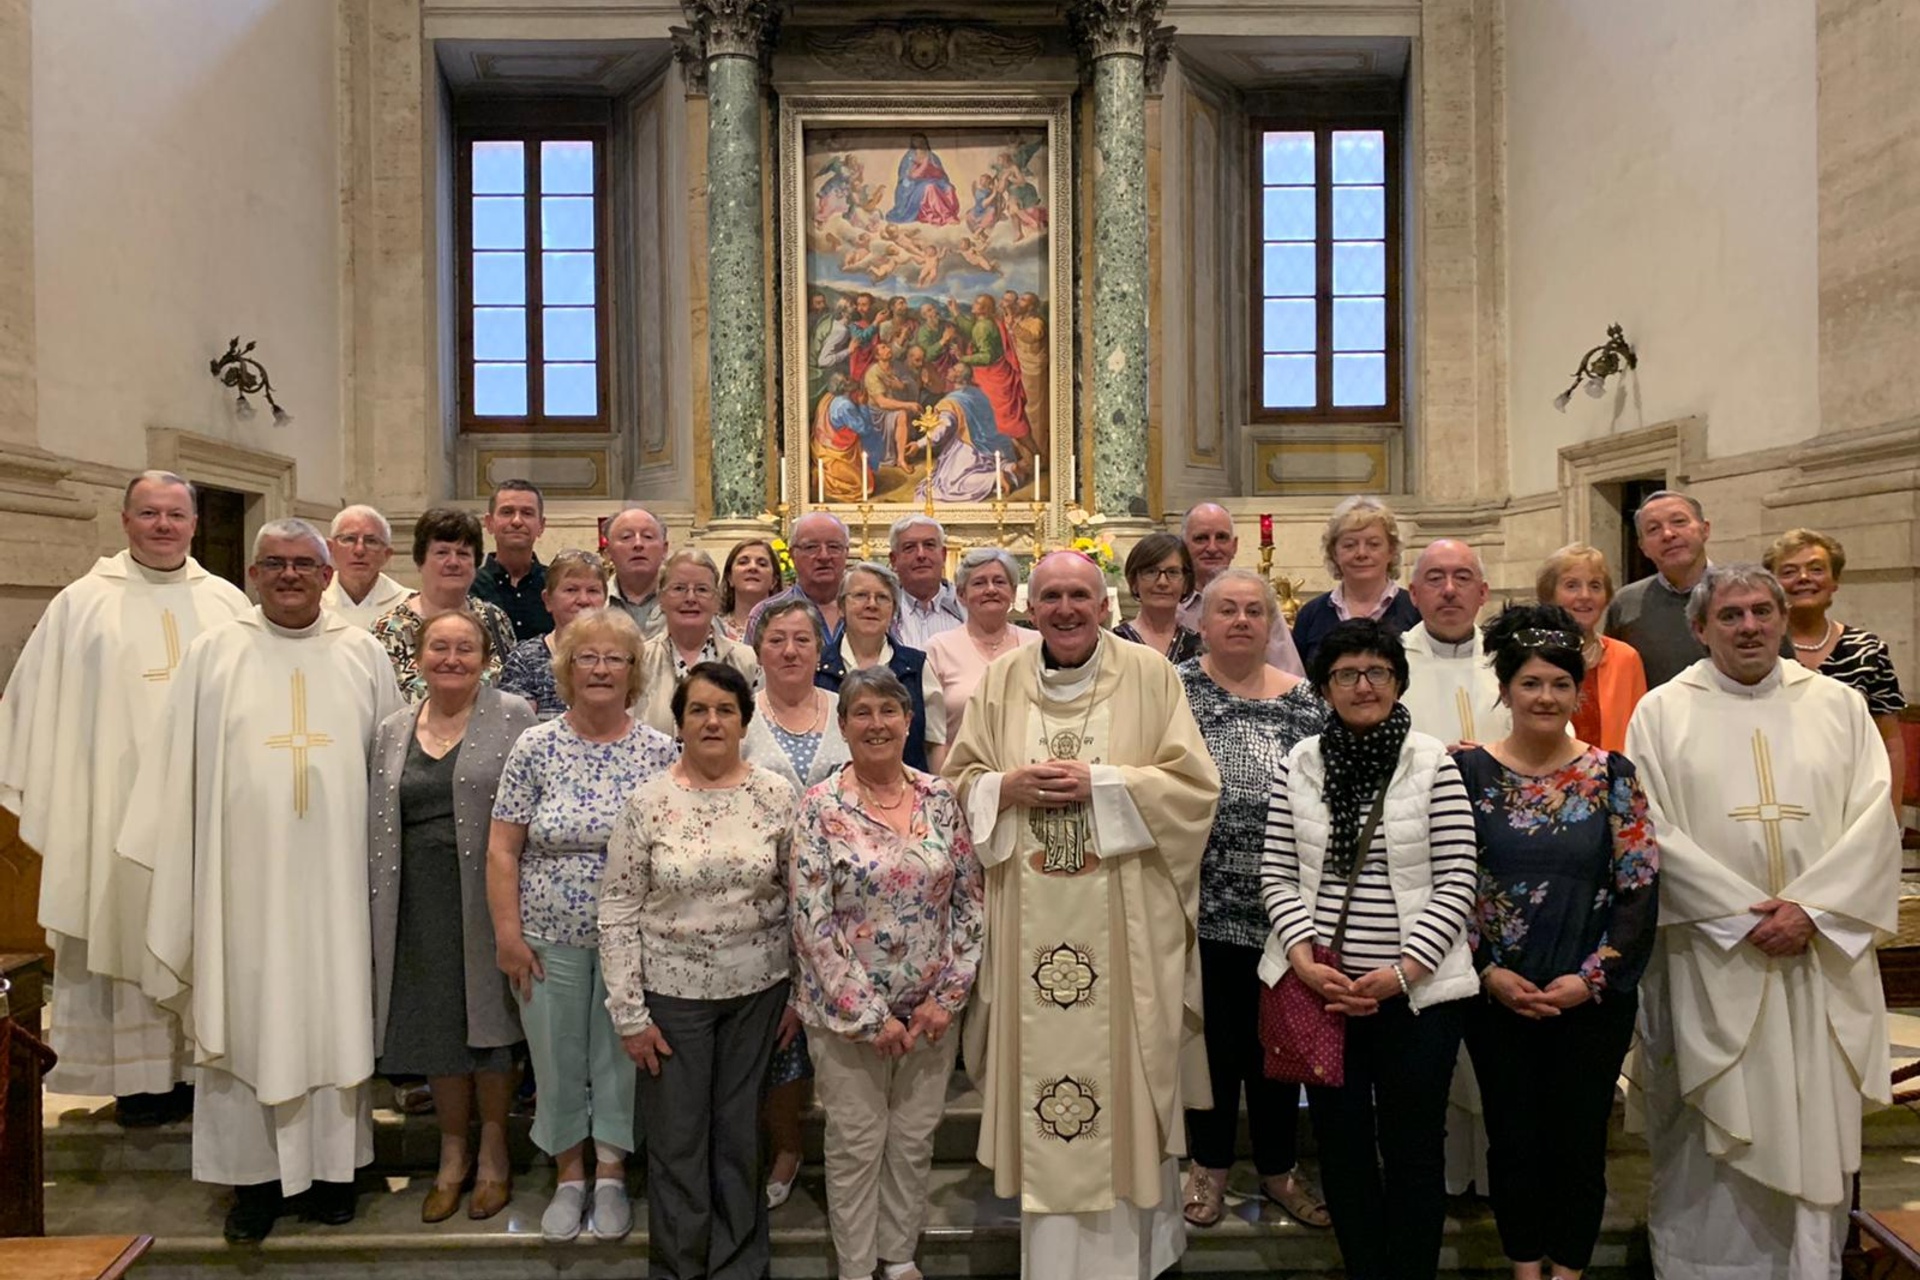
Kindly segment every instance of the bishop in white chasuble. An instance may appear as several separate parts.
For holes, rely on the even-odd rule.
[[[1833,680],[1776,657],[1778,634],[1751,643],[1762,678],[1743,684],[1709,658],[1649,693],[1630,722],[1626,753],[1640,770],[1661,850],[1660,934],[1641,1002],[1642,1070],[1653,1171],[1650,1222],[1655,1269],[1666,1280],[1821,1280],[1838,1275],[1853,1173],[1859,1168],[1862,1112],[1890,1101],[1888,1036],[1874,945],[1895,929],[1899,856],[1884,748],[1860,696]],[[1798,905],[1812,929],[1798,952],[1770,955],[1756,940],[1766,915],[1753,908],[1777,900]]]
[[[268,615],[285,609],[276,601],[200,638],[187,652],[133,796],[120,841],[122,855],[153,871],[145,990],[183,1015],[198,1069],[192,1164],[195,1179],[238,1186],[278,1181],[290,1196],[316,1181],[347,1183],[372,1154],[365,1083],[373,1071],[370,926],[366,836],[367,756],[379,721],[402,705],[385,650],[368,634],[319,606],[316,580],[304,626],[281,625]],[[313,542],[267,541],[273,546],[315,553]]]
[[[1185,1238],[1174,1180],[1174,1158],[1184,1153],[1183,1108],[1210,1105],[1201,1030],[1195,926],[1200,859],[1218,798],[1219,780],[1172,666],[1152,651],[1115,640],[1097,628],[1106,601],[1097,570],[1083,559],[1063,566],[1056,555],[1033,574],[1032,593],[1044,643],[1005,656],[987,668],[945,770],[957,782],[986,872],[987,937],[981,972],[965,1030],[966,1060],[984,1096],[979,1160],[994,1171],[995,1193],[1022,1199],[1024,1275],[1122,1279],[1156,1274],[1177,1259]],[[1086,764],[1086,780],[1074,802],[1011,799],[1029,793],[1028,766],[1070,761]],[[1063,574],[1076,585],[1078,616],[1061,623],[1048,591]]]
[[[129,550],[98,560],[88,574],[56,595],[25,646],[0,703],[0,803],[19,816],[21,839],[43,857],[37,918],[55,952],[50,1036],[61,1059],[46,1083],[56,1091],[93,1095],[163,1094],[190,1077],[177,1018],[142,995],[138,983],[145,954],[146,871],[119,861],[113,846],[139,761],[186,648],[203,630],[238,617],[250,607],[244,595],[184,554],[194,505],[184,485],[140,479],[128,497],[130,522],[151,505],[178,501],[182,546],[171,555],[150,555],[153,562],[175,561],[172,569],[153,568]]]

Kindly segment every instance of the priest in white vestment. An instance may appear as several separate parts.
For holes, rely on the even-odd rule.
[[[201,636],[187,651],[134,790],[118,845],[124,857],[153,871],[145,990],[184,1015],[197,1069],[192,1158],[194,1179],[240,1188],[226,1231],[231,1241],[256,1241],[268,1234],[286,1196],[309,1190],[304,1215],[326,1223],[351,1220],[354,1171],[372,1157],[367,1082],[373,1070],[370,925],[366,833],[368,751],[380,721],[401,705],[390,662],[377,640],[319,606],[330,571],[324,539],[302,520],[266,524],[257,536],[249,577],[262,602],[258,609]]]
[[[370,631],[375,621],[410,595],[409,589],[383,572],[393,553],[391,527],[385,517],[372,506],[357,504],[345,508],[333,518],[328,543],[335,575],[321,596],[322,605],[358,628]]]
[[[251,607],[240,590],[209,573],[188,555],[196,522],[193,487],[171,472],[145,472],[127,486],[121,516],[128,549],[97,561],[88,574],[56,595],[28,640],[0,702],[0,803],[20,817],[20,838],[42,856],[38,918],[55,952],[50,1039],[61,1060],[46,1082],[56,1092],[116,1096],[118,1121],[135,1127],[185,1117],[191,1098],[176,1087],[192,1079],[177,1017],[144,996],[138,985],[144,958],[147,876],[143,868],[120,865],[113,846],[139,759],[186,647],[206,628],[230,620]]]
[[[1108,595],[1099,569],[1076,552],[1057,552],[1036,565],[1028,588],[1042,642],[1002,656],[983,674],[944,772],[958,785],[986,872],[986,948],[964,1037],[966,1061],[984,1095],[979,1159],[994,1172],[995,1193],[1022,1200],[1022,1275],[1040,1280],[1141,1280],[1172,1266],[1185,1246],[1175,1158],[1184,1153],[1183,1108],[1210,1106],[1201,1024],[1196,930],[1199,864],[1218,798],[1219,780],[1174,668],[1156,653],[1103,632]]]
[[[1661,851],[1662,879],[1658,942],[1641,991],[1642,1071],[1652,1164],[1650,1227],[1655,1273],[1667,1280],[1825,1280],[1839,1276],[1853,1174],[1859,1169],[1863,1110],[1890,1101],[1888,1032],[1874,946],[1895,930],[1900,858],[1885,751],[1863,700],[1851,688],[1777,656],[1787,620],[1780,584],[1757,565],[1709,567],[1689,602],[1689,617],[1709,656],[1646,695],[1630,723],[1626,753],[1640,770]]]

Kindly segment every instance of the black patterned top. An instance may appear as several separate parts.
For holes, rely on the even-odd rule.
[[[1906,703],[1886,643],[1870,631],[1843,625],[1839,638],[1817,671],[1860,691],[1874,716],[1897,715]]]
[[[1298,741],[1322,732],[1328,712],[1325,704],[1304,681],[1277,698],[1251,699],[1232,694],[1215,684],[1196,657],[1177,666],[1195,718],[1221,777],[1221,795],[1200,871],[1199,937],[1258,949],[1264,945],[1271,927],[1260,895],[1260,867],[1264,847],[1268,806],[1275,774],[1282,760]]]
[[[1184,626],[1178,626],[1171,642],[1163,654],[1172,664],[1180,665],[1200,656],[1203,647],[1200,635],[1195,631]],[[1113,635],[1134,643],[1145,645],[1146,643],[1131,622],[1124,622],[1113,628]]]

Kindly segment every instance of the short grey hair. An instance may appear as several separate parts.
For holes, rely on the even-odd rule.
[[[889,551],[896,551],[902,537],[911,529],[921,526],[927,526],[935,531],[942,546],[947,542],[947,535],[943,525],[936,519],[923,513],[914,513],[902,517],[891,524],[889,535]]]
[[[828,630],[817,606],[803,594],[774,596],[757,610],[751,621],[746,642],[757,654],[766,632],[773,622],[790,613],[804,612],[812,624],[819,651],[824,654],[827,646]]]
[[[1783,588],[1775,575],[1757,563],[1743,562],[1724,565],[1709,565],[1702,577],[1689,594],[1686,607],[1686,615],[1690,625],[1696,628],[1703,628],[1715,596],[1728,587],[1742,587],[1765,590],[1772,598],[1776,606],[1784,614],[1788,608]]]
[[[260,559],[264,542],[269,539],[291,540],[296,539],[311,540],[317,547],[322,564],[332,565],[330,549],[326,539],[314,525],[303,519],[289,517],[264,523],[258,530],[253,541],[250,562],[256,562]]]
[[[850,531],[845,521],[834,512],[819,509],[806,512],[795,520],[793,528],[793,540],[798,542],[801,523],[811,520],[822,519],[832,522],[839,530],[843,538],[850,538]]]
[[[1441,542],[1457,543],[1468,550],[1474,569],[1483,581],[1488,579],[1483,559],[1477,549],[1465,540],[1459,538],[1443,537],[1434,539],[1425,546],[1415,560],[1414,571],[1416,577],[1420,570],[1420,566],[1433,546]]]
[[[1261,590],[1270,623],[1279,624],[1281,620],[1277,595],[1271,581],[1252,569],[1241,567],[1230,567],[1216,575],[1200,592],[1199,618],[1203,624],[1210,611],[1213,601],[1224,586],[1236,583],[1249,583],[1257,585]]]
[[[1021,581],[1018,563],[1014,556],[1003,548],[995,546],[980,546],[972,549],[964,554],[955,573],[954,586],[956,595],[964,596],[969,581],[976,572],[991,564],[998,564],[1004,569],[1012,586],[1017,587]]]
[[[710,553],[698,547],[688,546],[672,552],[662,562],[659,572],[659,577],[663,582],[673,569],[689,563],[707,570],[717,586],[720,579],[720,570]]]
[[[392,541],[392,529],[389,521],[380,511],[366,504],[353,504],[344,508],[333,517],[329,529],[329,538],[338,537],[344,522],[355,517],[371,520],[377,527],[381,539],[391,547]]]
[[[902,589],[897,575],[889,566],[873,561],[861,561],[849,565],[845,571],[836,598],[838,604],[844,615],[846,599],[856,574],[869,574],[882,580],[891,595],[895,618],[900,617],[902,605]]]
[[[197,489],[190,481],[174,472],[158,469],[150,469],[139,472],[128,483],[123,493],[123,513],[131,509],[131,498],[136,487],[143,482],[165,485],[176,485],[186,488],[189,502],[197,507]]]
[[[624,516],[635,514],[643,515],[652,522],[663,543],[670,543],[670,534],[663,521],[652,511],[640,504],[630,504],[622,507],[608,522],[607,531],[609,538]]]
[[[1706,519],[1702,504],[1693,496],[1676,490],[1660,489],[1651,493],[1644,498],[1633,513],[1632,524],[1636,534],[1640,531],[1640,516],[1654,502],[1670,499],[1682,500],[1690,509],[1695,519],[1702,521]]]
[[[1192,520],[1195,514],[1209,508],[1218,511],[1227,516],[1231,525],[1233,521],[1232,513],[1227,511],[1221,504],[1206,500],[1191,507],[1183,514],[1180,531],[1180,535],[1183,541],[1189,537]],[[1237,533],[1237,527],[1233,530]]]
[[[851,706],[863,695],[874,694],[897,704],[907,718],[911,719],[913,712],[912,696],[900,679],[887,667],[878,666],[850,671],[842,679],[838,695],[837,714],[839,722],[844,726]]]

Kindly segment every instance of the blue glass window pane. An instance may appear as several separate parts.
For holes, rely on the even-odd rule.
[[[478,361],[524,361],[526,357],[526,313],[522,307],[475,307],[473,315],[473,356]]]
[[[1332,194],[1333,237],[1337,240],[1382,240],[1385,235],[1385,210],[1384,187],[1336,187]]]
[[[1290,297],[1313,296],[1316,284],[1315,247],[1308,244],[1269,244],[1264,247],[1264,297]]]
[[[1311,184],[1315,181],[1314,136],[1311,132],[1269,132],[1263,134],[1263,180],[1265,184]]]
[[[525,210],[523,197],[477,197],[473,199],[472,245],[475,249],[514,250],[525,248]]]
[[[597,355],[595,340],[595,313],[591,307],[574,307],[560,308],[548,307],[543,312],[543,354],[547,360],[570,361],[593,361]]]
[[[1333,359],[1333,402],[1336,407],[1384,406],[1386,402],[1386,357],[1381,354],[1335,355]]]
[[[1264,304],[1263,350],[1267,352],[1312,352],[1316,349],[1315,302],[1310,299],[1297,300],[1267,300]]]
[[[472,192],[479,195],[522,195],[525,186],[524,145],[521,141],[474,142],[472,149]]]
[[[544,366],[544,412],[550,416],[591,416],[597,412],[597,378],[595,365],[589,364],[548,364]]]
[[[1333,291],[1335,295],[1381,295],[1385,293],[1385,245],[1380,242],[1355,242],[1351,243],[1336,243],[1333,248]]]
[[[594,255],[590,253],[549,253],[542,255],[543,302],[552,305],[591,305],[595,300]]]
[[[559,198],[543,198],[541,202],[542,248],[551,250],[568,249],[590,249],[594,246],[593,229],[593,202],[591,198],[563,197]]]
[[[525,416],[527,409],[527,366],[523,363],[492,363],[474,365],[474,385],[475,413],[480,416]]]
[[[1335,184],[1379,184],[1385,182],[1385,163],[1384,136],[1381,131],[1335,131],[1332,136],[1332,176]]]
[[[1339,298],[1333,302],[1333,347],[1334,351],[1385,351],[1385,301],[1381,298]]]
[[[1314,239],[1315,231],[1315,194],[1311,187],[1275,187],[1264,190],[1263,239],[1270,241],[1302,241]]]
[[[1263,404],[1265,408],[1312,408],[1316,402],[1316,359],[1310,355],[1271,355],[1264,357]]]
[[[478,305],[520,305],[526,302],[525,254],[517,252],[480,252],[473,255],[473,302]]]
[[[543,195],[581,194],[590,195],[593,191],[593,144],[589,141],[546,141],[541,143],[541,191]]]

